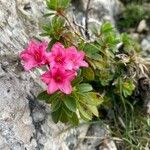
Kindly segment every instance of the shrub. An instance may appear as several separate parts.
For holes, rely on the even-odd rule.
[[[144,121],[137,118],[144,116],[142,110],[133,95],[136,87],[136,79],[138,75],[135,68],[140,64],[138,71],[144,72],[145,66],[141,64],[139,44],[134,41],[125,33],[119,35],[111,24],[112,23],[104,22],[101,27],[86,30],[86,34],[89,34],[86,40],[74,27],[66,16],[67,10],[70,4],[70,0],[47,0],[47,6],[50,12],[44,16],[51,20],[48,24],[43,25],[43,32],[40,36],[45,36],[49,38],[49,42],[31,41],[28,46],[20,55],[21,58],[24,64],[24,68],[28,71],[37,67],[43,69],[44,72],[41,77],[42,81],[47,84],[47,88],[36,97],[40,100],[43,100],[51,106],[51,112],[52,118],[55,123],[61,122],[65,123],[69,123],[75,126],[79,124],[81,120],[85,122],[90,122],[105,118],[105,120],[109,121],[113,136],[116,136],[123,140],[127,149],[138,148],[143,148],[149,141],[147,138],[148,134],[144,132],[144,129],[148,130],[149,126],[144,117],[142,117]],[[134,6],[135,8],[140,10],[139,21],[144,14],[140,7]],[[104,115],[103,110],[111,110],[111,117],[107,115]],[[130,25],[133,25],[132,18],[135,14],[135,11],[130,19]],[[131,8],[131,12],[126,14],[127,17],[133,10]],[[143,133],[139,128],[143,127]],[[140,135],[144,136],[144,138],[140,139]],[[91,40],[91,36],[96,38],[92,39]],[[92,31],[92,35],[88,33]]]

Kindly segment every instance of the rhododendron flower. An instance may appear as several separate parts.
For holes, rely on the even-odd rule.
[[[63,45],[61,43],[57,42],[58,43],[54,44],[51,50],[51,53],[49,57],[49,60],[51,68],[58,68],[62,67],[66,69],[67,70],[78,70],[80,66],[81,67],[88,67],[88,64],[83,60],[85,55],[83,51],[76,51],[78,50],[74,47],[70,47],[65,49]]]
[[[66,49],[66,54],[67,58],[66,62],[67,60],[67,68],[70,70],[75,69],[73,70],[78,70],[80,66],[81,67],[88,67],[88,63],[83,60],[85,55],[86,54],[82,51],[76,51],[78,50],[74,47],[70,47]]]
[[[35,67],[43,65],[47,63],[47,61],[48,53],[46,51],[48,44],[47,42],[38,42],[33,40],[31,41],[30,41],[27,48],[22,52],[21,51],[20,58],[23,60],[24,64],[24,69],[27,71]]]
[[[56,68],[65,67],[66,63],[66,56],[65,49],[63,45],[60,43],[58,42],[54,44],[51,50],[51,53],[49,57],[50,67],[52,68]]]
[[[48,86],[48,90],[46,91],[50,94],[51,94],[57,91],[58,90],[59,90],[66,94],[70,94],[72,90],[71,82],[75,77],[75,72],[73,71],[67,71],[61,68],[62,69],[58,68],[55,68],[45,73],[41,76],[42,81],[45,82]]]

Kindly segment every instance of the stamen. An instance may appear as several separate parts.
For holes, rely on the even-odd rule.
[[[54,79],[59,82],[60,81],[63,79],[59,76],[58,76]]]

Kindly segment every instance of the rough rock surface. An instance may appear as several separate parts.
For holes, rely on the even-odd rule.
[[[50,111],[49,107],[45,104],[37,101],[34,96],[41,90],[38,79],[32,77],[32,74],[24,72],[17,57],[19,52],[24,48],[26,44],[29,39],[35,36],[37,37],[41,30],[39,30],[41,17],[45,10],[45,5],[43,0],[1,0],[0,3],[0,70],[0,141],[0,150],[56,150],[60,149],[64,150],[83,149],[89,150],[98,148],[101,149],[99,144],[103,142],[96,138],[98,135],[102,140],[105,138],[106,132],[100,125],[91,128],[87,125],[80,126],[78,129],[72,129],[65,132],[59,135],[59,132],[63,131],[65,127],[61,124],[55,125],[52,121],[49,115]],[[100,12],[105,12],[105,16],[110,16],[112,22],[114,22],[112,13],[114,8],[116,9],[116,4],[117,0],[113,1],[110,0],[109,6],[105,5],[104,0],[95,0],[92,5],[92,10],[89,21],[93,15],[93,19],[99,21],[101,17]],[[80,1],[83,5],[80,10],[77,10],[77,17],[81,17],[84,18],[85,9],[84,5],[86,1]],[[86,135],[95,136],[94,139],[83,140]],[[78,2],[77,1],[73,3],[76,11]]]
[[[142,40],[141,45],[141,46],[143,50],[143,56],[149,58],[150,54],[150,35],[147,36],[147,37]]]
[[[123,6],[121,2],[117,0],[90,0],[89,4],[89,8],[88,5],[88,0],[72,0],[73,6],[73,8],[71,13],[68,17],[76,21],[76,23],[87,29],[90,29],[94,27],[100,27],[103,21],[108,21],[112,23],[115,27],[115,20],[118,14],[123,10]],[[84,36],[86,36],[82,28],[80,28],[80,32],[82,32]],[[86,28],[87,19],[85,18],[88,18],[88,23]],[[88,17],[86,17],[87,13],[88,11]]]

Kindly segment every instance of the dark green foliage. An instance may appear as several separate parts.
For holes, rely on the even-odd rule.
[[[55,39],[55,41],[60,39],[61,35],[62,33],[63,35],[64,27],[65,26],[63,26],[65,22],[64,18],[63,18],[59,16],[54,16],[49,24],[43,25],[43,28],[44,32],[40,35],[43,36],[47,36],[53,39],[53,42]]]
[[[127,5],[122,15],[122,16],[118,21],[117,25],[119,29],[126,29],[134,27],[134,28],[137,27],[137,26],[142,19],[146,19],[147,15],[147,13],[144,7],[144,6],[133,3],[128,5]]]

